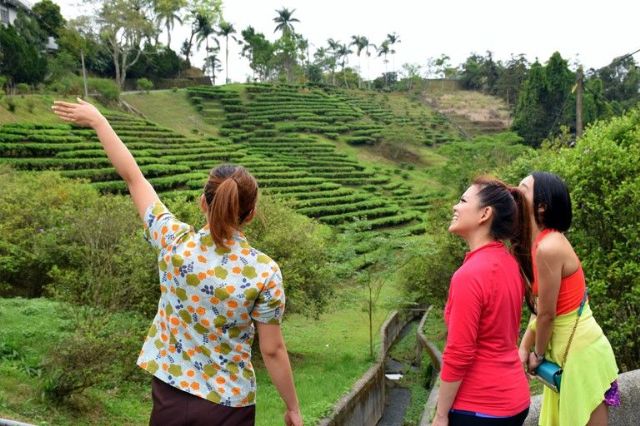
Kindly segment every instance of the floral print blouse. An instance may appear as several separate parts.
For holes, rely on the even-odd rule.
[[[240,407],[255,404],[256,381],[251,359],[251,347],[255,332],[254,321],[279,325],[284,312],[285,298],[281,273],[277,264],[270,257],[251,247],[242,233],[236,232],[232,239],[227,241],[226,247],[216,247],[207,225],[196,233],[193,227],[177,220],[161,202],[157,201],[149,206],[145,213],[145,237],[152,246],[159,250],[158,261],[161,294],[157,313],[149,330],[137,362],[139,366],[164,382],[184,391],[219,404],[235,407]]]

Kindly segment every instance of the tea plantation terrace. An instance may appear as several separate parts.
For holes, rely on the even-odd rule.
[[[228,132],[229,137],[194,139],[142,119],[123,114],[109,113],[107,117],[116,131],[131,150],[144,173],[157,190],[167,196],[197,196],[201,191],[208,172],[213,165],[223,162],[232,162],[244,165],[257,177],[264,192],[290,198],[293,206],[300,212],[328,224],[342,227],[351,223],[355,217],[363,218],[354,225],[358,229],[383,229],[393,227],[404,233],[418,233],[424,230],[419,218],[426,205],[420,197],[409,194],[395,183],[389,184],[390,178],[365,169],[355,161],[335,151],[335,146],[330,142],[318,139],[315,135],[277,134],[260,135],[257,128],[243,135],[222,129],[222,133]],[[66,177],[86,179],[103,192],[125,192],[126,187],[109,163],[93,131],[66,125],[9,124],[0,127],[0,163],[9,164],[17,169],[34,170],[58,170]],[[396,196],[392,193],[399,190],[402,195]]]

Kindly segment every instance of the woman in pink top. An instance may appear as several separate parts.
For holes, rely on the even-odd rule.
[[[453,209],[454,215],[448,230],[466,240],[470,250],[466,255],[463,264],[452,277],[445,312],[448,335],[444,352],[437,412],[432,425],[521,425],[526,417],[530,403],[529,386],[519,357],[517,344],[522,305],[527,290],[517,258],[522,260],[523,265],[529,265],[529,230],[521,228],[528,216],[523,194],[499,181],[488,179],[477,179],[465,192]],[[511,240],[511,251],[504,245],[503,240]]]

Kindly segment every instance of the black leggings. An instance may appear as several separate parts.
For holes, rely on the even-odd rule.
[[[519,414],[505,418],[490,418],[480,417],[468,414],[458,413],[449,413],[449,425],[452,426],[521,426],[524,422],[528,414],[529,408],[527,408]]]

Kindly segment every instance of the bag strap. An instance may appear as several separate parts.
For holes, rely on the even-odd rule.
[[[569,349],[571,345],[579,320],[588,297],[588,288],[585,288],[585,292],[579,308],[578,307],[577,317],[570,335],[568,343],[564,353],[562,364],[560,365],[562,368],[566,361]]]

